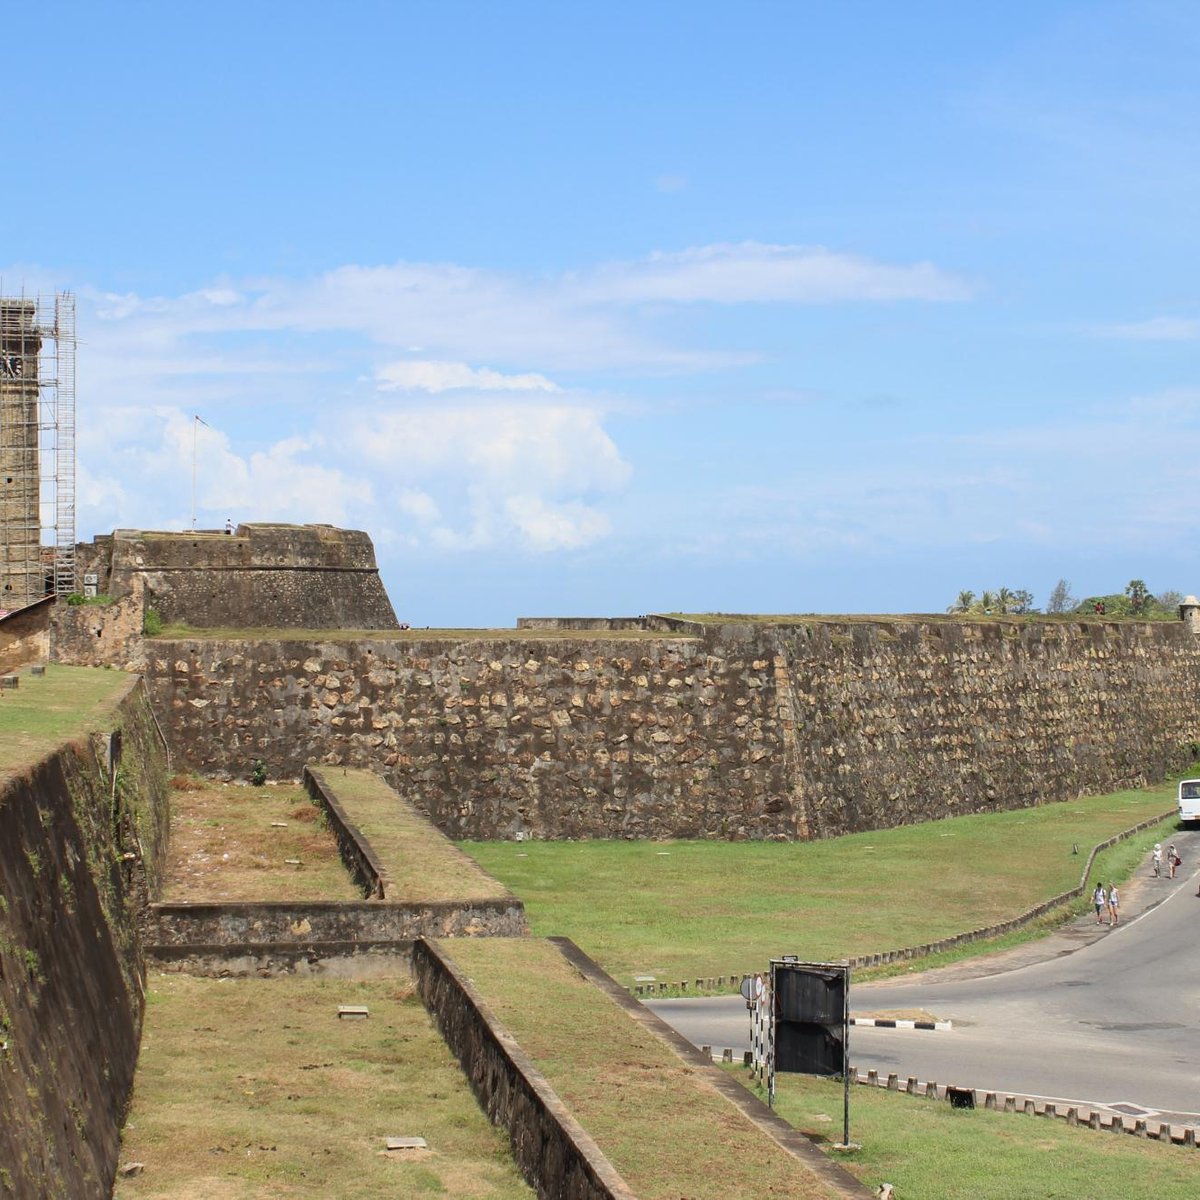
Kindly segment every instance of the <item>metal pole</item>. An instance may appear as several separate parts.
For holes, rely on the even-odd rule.
[[[199,417],[194,414],[193,429],[193,439],[191,505],[191,527],[194,532],[196,526],[196,478],[197,456],[197,437]]]
[[[849,1099],[850,1095],[849,1064],[849,1024],[848,1020],[850,980],[850,969],[847,965],[843,993],[844,1000],[843,1023],[843,1056],[842,1069],[844,1084],[844,1126],[843,1145],[848,1147],[850,1143],[849,1128]]]

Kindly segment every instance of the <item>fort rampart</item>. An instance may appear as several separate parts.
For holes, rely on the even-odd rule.
[[[305,760],[375,767],[451,836],[809,838],[1060,799],[1153,779],[1194,756],[1200,737],[1200,642],[1184,623],[892,621],[883,619],[703,627],[703,636],[621,637],[618,632],[442,640],[428,637],[331,641],[176,640],[148,642],[148,684],[173,746],[188,764],[207,773],[245,774],[259,757],[276,776],[298,776]]]
[[[232,627],[395,629],[397,620],[378,573],[373,547],[367,533],[324,525],[289,525],[255,523],[239,525],[231,535],[220,531],[160,532],[120,529],[76,547],[80,577],[94,577],[98,592],[121,597],[144,593],[144,601],[167,623],[185,623],[198,628]]]
[[[0,798],[4,835],[0,840],[0,1113],[0,1192],[7,1196],[76,1198],[109,1195],[116,1170],[120,1129],[132,1085],[142,1021],[144,981],[138,926],[148,894],[156,887],[167,824],[164,755],[141,685],[133,681],[118,710],[114,732],[68,744],[4,785]]]

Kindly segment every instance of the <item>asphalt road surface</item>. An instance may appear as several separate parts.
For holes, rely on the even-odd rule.
[[[851,1015],[893,1015],[902,1010],[921,1010],[954,1023],[951,1032],[855,1027],[850,1030],[850,1061],[856,1068],[954,1085],[1110,1108],[1128,1114],[1200,1126],[1200,832],[1186,831],[1173,838],[1185,863],[1176,879],[1152,878],[1148,863],[1123,891],[1122,920],[1118,927],[1097,926],[1091,914],[1045,940],[1006,953],[897,980],[851,986]],[[695,1045],[732,1048],[739,1054],[749,1047],[749,1016],[740,996],[647,1002],[649,1007]]]

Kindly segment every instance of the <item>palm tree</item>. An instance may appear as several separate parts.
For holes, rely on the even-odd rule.
[[[1001,614],[1007,614],[1013,606],[1015,597],[1011,590],[1006,587],[1001,587],[998,591],[996,597],[996,604]]]
[[[977,609],[984,614],[990,614],[996,606],[996,595],[988,589],[980,596],[976,606]]]
[[[975,599],[975,595],[973,591],[967,590],[962,590],[958,595],[956,602],[952,605],[948,611],[955,613],[965,613],[969,612]]]

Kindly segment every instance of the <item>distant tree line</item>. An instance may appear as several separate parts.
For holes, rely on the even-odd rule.
[[[1049,594],[1044,611],[1048,614],[1066,614],[1121,616],[1130,616],[1154,620],[1177,619],[1179,605],[1184,597],[1180,592],[1170,589],[1151,594],[1144,580],[1134,579],[1121,592],[1078,599],[1072,595],[1070,581],[1060,578]],[[970,590],[961,591],[947,611],[954,614],[983,616],[1035,614],[1042,611],[1034,606],[1034,595],[1028,590],[1002,587],[993,591],[987,590],[978,595]]]

